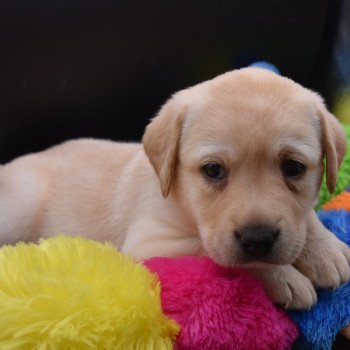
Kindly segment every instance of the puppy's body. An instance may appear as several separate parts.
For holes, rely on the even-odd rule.
[[[0,243],[11,243],[21,240],[33,241],[59,233],[83,236],[99,240],[109,240],[125,252],[131,253],[138,259],[159,255],[208,255],[221,264],[230,266],[243,264],[261,279],[273,300],[291,307],[308,308],[317,300],[313,285],[333,288],[349,278],[349,249],[321,225],[313,210],[322,178],[324,155],[327,162],[326,168],[327,184],[330,190],[334,189],[337,171],[345,152],[345,138],[339,123],[325,108],[321,99],[314,93],[287,79],[261,69],[244,69],[231,72],[175,94],[164,106],[147,128],[143,140],[143,147],[139,144],[125,144],[94,140],[71,141],[42,152],[20,158],[0,168]]]
[[[2,189],[0,193],[0,210],[2,217],[0,223],[1,243],[13,243],[19,240],[35,241],[39,238],[44,238],[60,233],[83,236],[103,241],[110,241],[124,251],[131,253],[140,260],[157,254],[166,255],[194,254],[200,250],[200,240],[193,223],[176,202],[170,198],[165,200],[161,193],[158,180],[145,154],[141,144],[111,142],[103,140],[82,139],[66,142],[42,152],[18,158],[1,169],[0,178]]]

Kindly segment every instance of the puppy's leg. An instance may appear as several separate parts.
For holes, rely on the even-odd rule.
[[[7,244],[13,244],[20,240],[29,241],[37,240],[39,233],[39,212],[47,185],[45,180],[40,172],[32,166],[30,159],[22,159],[0,167],[0,245]]]
[[[342,242],[332,233],[325,228],[319,220],[315,212],[311,212],[309,217],[306,243],[303,251],[301,255],[297,260],[295,265],[297,269],[310,279],[315,286],[326,288],[331,288],[336,287],[348,280],[350,276],[350,270],[349,266],[350,258],[350,250],[347,245]]]
[[[202,255],[204,252],[199,236],[194,236],[189,233],[188,235],[184,234],[185,230],[173,230],[168,227],[163,227],[160,231],[158,227],[162,227],[160,223],[155,223],[155,224],[148,222],[147,224],[141,223],[141,225],[135,224],[129,232],[121,248],[122,252],[130,254],[139,261],[156,256],[170,257],[198,255]],[[142,220],[143,222],[147,222],[147,220]]]
[[[244,267],[247,269],[261,281],[267,294],[273,302],[283,305],[287,308],[300,309],[309,309],[317,300],[316,292],[310,280],[291,265],[281,265],[259,266],[250,267],[248,264]]]

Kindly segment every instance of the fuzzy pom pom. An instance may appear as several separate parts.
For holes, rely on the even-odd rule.
[[[347,211],[350,211],[350,192],[344,192],[339,195],[333,198],[327,203],[322,207],[322,209],[327,210],[338,210],[343,209]]]
[[[171,349],[173,341],[179,329],[177,324],[163,315],[161,308],[159,283],[156,278],[143,266],[134,262],[131,257],[120,254],[112,245],[94,242],[83,239],[60,236],[42,241],[40,245],[20,243],[14,246],[3,247],[0,252],[0,349],[137,349]]]
[[[297,327],[287,316],[285,312],[275,307],[267,297],[260,283],[247,272],[237,268],[222,268],[207,258],[193,257],[173,258],[155,258],[145,261],[145,265],[152,271],[158,274],[162,287],[162,301],[163,309],[167,316],[177,321],[181,327],[181,331],[177,341],[177,349],[199,349],[203,350],[228,349],[266,350],[290,348],[298,333]]]

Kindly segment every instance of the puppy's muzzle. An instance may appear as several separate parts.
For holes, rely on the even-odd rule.
[[[278,237],[281,231],[277,228],[269,225],[255,225],[253,226],[247,226],[241,229],[234,232],[237,240],[238,240],[242,250],[246,255],[250,257],[255,258],[263,257],[267,255],[271,252]]]

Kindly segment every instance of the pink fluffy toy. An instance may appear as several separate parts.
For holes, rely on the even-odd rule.
[[[182,327],[175,346],[176,349],[199,349],[203,350],[230,349],[265,350],[282,349],[289,349],[298,336],[298,328],[282,309],[277,308],[267,297],[260,283],[247,272],[238,268],[222,268],[207,258],[193,257],[173,258],[155,258],[145,261],[145,265],[153,272],[157,274],[161,284],[161,294],[163,311],[169,318],[173,319]]]

